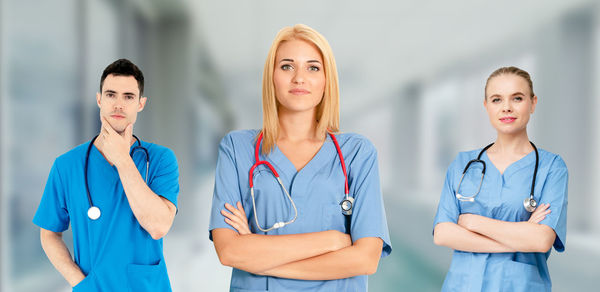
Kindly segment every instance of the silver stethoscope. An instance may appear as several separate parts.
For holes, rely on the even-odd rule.
[[[255,162],[250,169],[249,174],[249,183],[253,206],[254,218],[257,226],[262,232],[266,232],[283,227],[294,222],[297,218],[298,212],[296,206],[287,189],[283,184],[276,170],[268,161],[260,160],[259,155],[259,150],[263,135],[262,131],[257,138],[255,149]],[[253,178],[254,171],[261,163],[268,167],[277,180],[284,192],[288,200],[290,201],[294,211],[294,217],[287,221],[281,221],[274,223],[270,228],[262,228],[257,217],[256,206],[255,202]],[[348,179],[345,164],[341,150],[336,138],[331,132],[329,134],[332,140],[335,145],[338,156],[340,160],[342,169],[345,177],[345,194],[344,198],[340,203],[343,215],[349,216],[352,214],[354,198],[349,196]]]
[[[486,169],[486,164],[481,158],[482,154],[495,143],[491,143],[481,150],[477,158],[469,161],[464,169],[459,183],[457,189],[456,194],[456,198],[461,201],[470,202],[475,202],[475,197],[479,194],[484,177]],[[481,163],[483,167],[482,171],[481,178],[477,192],[474,195],[470,196],[461,195],[459,192],[462,181],[465,175],[469,168],[472,163]],[[538,151],[535,145],[530,140],[530,143],[535,151],[536,159],[533,177],[531,185],[531,189],[529,197],[524,200],[523,204],[525,209],[529,212],[534,212],[537,206],[537,202],[534,198],[534,192],[535,184],[539,161],[539,156]]]
[[[99,208],[93,204],[91,196],[89,187],[87,173],[88,175],[88,168],[90,152],[94,142],[98,136],[97,134],[91,141],[87,148],[86,157],[84,168],[84,172],[85,184],[89,205],[87,213],[88,217],[92,220],[96,220],[101,216],[101,212]],[[136,140],[138,145],[131,149],[130,156],[132,157],[136,150],[141,150],[145,153],[146,161],[146,174],[145,179],[146,185],[148,182],[149,158],[149,154],[147,149],[141,145],[139,138],[133,134],[133,136]]]

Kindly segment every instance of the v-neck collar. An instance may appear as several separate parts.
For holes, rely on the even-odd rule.
[[[117,169],[115,165],[111,165],[101,152],[99,150],[94,143],[93,145],[92,143],[92,148],[90,152],[90,158],[89,156],[90,164],[91,164],[93,159],[95,161],[93,165],[98,165],[98,167],[102,167],[104,169],[111,170],[117,173]],[[137,141],[130,146],[129,152],[130,151],[136,146],[137,146]],[[141,143],[143,143],[142,140]]]
[[[530,165],[528,164],[535,163],[535,150],[533,150],[518,160],[512,163],[505,169],[503,173],[501,173],[494,163],[491,160],[487,154],[487,151],[484,152],[482,159],[485,159],[487,165],[488,163],[492,166],[491,168],[501,176],[507,178],[519,170]]]
[[[309,172],[314,169],[317,169],[326,163],[327,159],[321,159],[330,152],[330,148],[334,146],[330,137],[328,133],[325,140],[320,148],[317,152],[305,166],[298,171],[293,164],[278,147],[276,143],[272,152],[268,157],[275,165],[278,171],[281,171],[290,177],[293,177],[297,174]]]

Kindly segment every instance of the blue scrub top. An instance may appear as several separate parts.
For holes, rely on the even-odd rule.
[[[269,161],[279,174],[281,179],[294,201],[298,210],[298,216],[295,222],[267,233],[271,235],[292,234],[336,230],[345,232],[345,218],[341,211],[340,203],[344,197],[344,176],[335,146],[328,135],[324,144],[310,162],[298,172],[294,166],[276,146],[272,152],[265,157],[261,155],[261,159]],[[350,193],[355,199],[350,232],[353,241],[366,237],[380,237],[383,241],[382,258],[391,252],[391,246],[380,186],[377,157],[377,153],[374,147],[365,137],[355,134],[336,134],[347,167]],[[255,162],[254,154],[257,129],[230,132],[220,143],[215,179],[215,186],[209,228],[209,232],[216,228],[226,228],[236,230],[224,221],[225,217],[220,213],[226,203],[234,205],[240,200],[247,214],[251,231],[256,234],[267,234],[259,230],[255,223],[249,184],[249,170]],[[367,276],[358,276],[339,280],[315,281],[289,279],[256,275],[234,268],[230,286],[233,291],[367,291]],[[292,206],[275,178],[265,165],[260,165],[254,173],[254,188],[256,200],[256,211],[262,227],[271,226],[276,222],[290,220],[294,214]]]
[[[434,222],[434,226],[442,222],[451,222],[456,223],[460,214],[470,213],[510,222],[527,221],[531,214],[524,209],[523,202],[525,198],[529,197],[536,159],[534,151],[512,164],[501,174],[488,157],[486,152],[481,156],[487,167],[481,190],[472,203],[456,200],[455,193],[463,171],[468,161],[475,159],[482,149],[472,151],[460,153],[448,169],[437,212]],[[450,267],[441,291],[551,291],[551,282],[546,261],[550,254],[551,250],[545,253],[474,253],[455,250]],[[538,203],[549,203],[551,212],[540,224],[544,224],[552,228],[557,235],[553,247],[560,252],[564,251],[566,238],[567,198],[568,172],[565,163],[558,155],[539,149],[539,164],[534,192],[534,196]],[[462,183],[460,193],[469,196],[476,193],[481,179],[481,163],[472,164]]]
[[[84,179],[84,165],[89,141],[58,157],[53,164],[39,207],[32,222],[40,227],[55,232],[62,232],[72,225],[74,252],[74,261],[87,277],[74,287],[72,291],[171,291],[163,254],[163,239],[153,240],[147,231],[143,229],[134,216],[122,186],[116,167],[109,164],[94,145],[90,151],[88,175],[90,194],[94,205],[100,208],[102,214],[98,220],[88,219],[87,212],[89,206]],[[165,147],[142,141],[142,145],[148,150],[150,157],[148,186],[157,194],[167,199],[176,206],[179,190],[177,161],[173,152]],[[146,161],[144,152],[140,149],[134,153],[133,159],[144,180],[146,173]]]

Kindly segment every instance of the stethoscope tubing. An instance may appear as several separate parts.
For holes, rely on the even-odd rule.
[[[89,187],[88,176],[89,158],[92,147],[94,143],[98,136],[97,134],[95,137],[93,137],[88,146],[86,153],[86,157],[84,165],[84,177],[87,199],[88,197],[89,209],[98,208],[93,203]],[[145,183],[148,184],[149,164],[149,153],[147,149],[141,145],[140,139],[136,135],[131,135],[137,140],[137,146],[133,147],[130,151],[130,156],[132,157],[136,150],[141,150],[144,152],[146,160],[146,168]],[[99,213],[99,208],[98,211]]]
[[[486,170],[486,164],[481,158],[484,152],[490,148],[495,143],[491,143],[482,149],[478,154],[477,159],[470,160],[465,167],[462,173],[462,175],[457,188],[456,195],[457,199],[463,201],[474,202],[475,198],[480,192],[483,180]],[[465,196],[460,194],[459,191],[464,177],[470,166],[475,163],[481,163],[483,167],[481,174],[481,178],[477,192],[471,196]],[[532,180],[530,193],[529,200],[531,208],[535,209],[537,203],[534,198],[535,185],[539,163],[539,154],[537,148],[533,142],[529,141],[534,150],[536,158],[534,172]],[[526,207],[524,207],[530,212],[532,211]]]
[[[263,136],[263,132],[260,132],[255,145],[255,162],[251,167],[249,173],[249,184],[253,207],[254,218],[257,226],[262,232],[267,232],[284,226],[293,223],[297,218],[298,213],[297,208],[293,200],[288,191],[282,182],[278,173],[271,163],[265,160],[260,160],[259,151],[260,146]],[[280,186],[283,190],[287,198],[291,203],[294,210],[294,215],[289,221],[280,221],[267,228],[263,228],[259,223],[256,208],[253,177],[254,171],[259,165],[264,165],[270,170],[277,180]],[[330,132],[327,134],[329,134],[336,148],[337,153],[340,160],[345,179],[345,200],[349,200],[349,192],[347,171],[340,146],[334,134]],[[348,202],[354,202],[352,200]]]

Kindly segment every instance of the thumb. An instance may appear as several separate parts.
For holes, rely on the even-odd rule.
[[[128,125],[125,129],[124,134],[126,138],[131,138],[132,136],[133,129],[133,125],[132,123]]]

